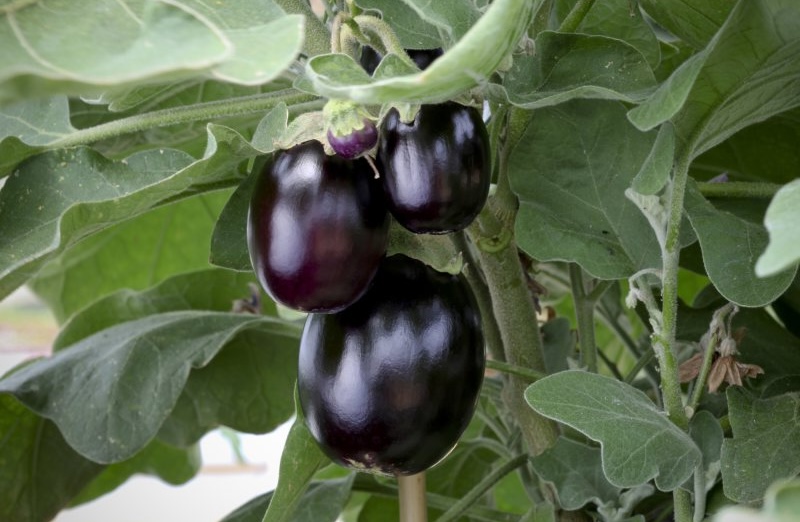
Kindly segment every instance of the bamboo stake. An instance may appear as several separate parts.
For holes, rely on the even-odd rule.
[[[400,522],[427,522],[427,509],[425,491],[426,491],[425,480],[425,473],[423,472],[418,474],[405,476],[399,475],[397,476],[399,492]]]

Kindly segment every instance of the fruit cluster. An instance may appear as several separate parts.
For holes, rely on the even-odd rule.
[[[390,216],[413,233],[444,234],[465,228],[475,218],[487,199],[490,179],[489,138],[484,124],[477,110],[451,102],[422,106],[411,123],[403,122],[394,108],[385,116],[374,140],[361,129],[351,137],[327,135],[334,150],[342,146],[347,153],[328,157],[321,143],[312,140],[275,154],[257,177],[246,227],[252,265],[263,287],[277,302],[308,313],[300,345],[298,382],[300,402],[310,431],[327,455],[344,466],[384,474],[403,475],[421,472],[438,462],[452,449],[472,417],[483,376],[485,361],[480,313],[464,276],[441,273],[406,255],[385,256]],[[377,179],[367,159],[354,157],[376,147]]]

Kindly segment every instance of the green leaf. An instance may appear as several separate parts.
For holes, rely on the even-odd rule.
[[[22,161],[40,151],[42,147],[74,131],[70,121],[68,101],[66,97],[58,96],[57,97],[29,100],[6,106],[0,106],[0,177],[6,176],[17,165]]]
[[[298,504],[298,508],[291,517],[292,522],[334,522],[343,509],[351,492],[352,485],[355,475],[351,473],[344,477],[330,480],[312,482],[302,496]],[[267,509],[274,492],[271,492],[253,499],[224,518],[221,522],[261,522],[263,515]]]
[[[558,317],[544,323],[541,328],[543,345],[545,366],[548,373],[554,373],[569,369],[569,358],[576,359],[577,351],[577,340],[569,320],[565,317]]]
[[[585,34],[604,35],[626,42],[639,50],[646,59],[651,68],[655,68],[660,62],[661,52],[658,40],[652,28],[645,20],[640,11],[627,0],[605,0],[593,3],[581,22],[576,32]]]
[[[536,41],[536,54],[532,56],[516,57],[511,70],[505,75],[504,86],[509,101],[517,106],[530,109],[555,105],[576,98],[614,99],[632,102],[641,101],[655,84],[651,69],[640,52],[623,41],[603,36],[593,36],[581,34],[566,34],[547,31],[538,34]]]
[[[142,290],[175,274],[208,268],[209,241],[216,217],[228,193],[212,193],[194,197],[158,208],[112,226],[79,242],[51,260],[27,283],[49,307],[58,322],[64,322],[85,307],[119,289]],[[102,272],[102,277],[97,277],[98,271]]]
[[[800,171],[800,147],[796,147],[800,140],[800,108],[774,116],[767,120],[744,128],[720,144],[701,155],[692,162],[690,174],[697,179],[706,180],[726,172],[732,180],[761,181],[783,184],[793,181]]]
[[[722,448],[722,476],[725,495],[736,502],[748,503],[760,500],[770,484],[779,479],[793,477],[800,473],[800,420],[797,415],[800,404],[800,394],[792,393],[766,399],[757,399],[740,388],[730,386],[727,391],[729,414],[733,437],[724,441]]]
[[[640,4],[649,15],[655,19],[657,23],[697,49],[703,49],[724,22],[736,0],[707,0],[703,2],[695,2],[691,0],[640,0]]]
[[[201,466],[201,455],[197,446],[186,449],[171,446],[155,440],[129,460],[107,466],[98,476],[71,501],[72,506],[93,500],[112,491],[136,474],[152,475],[172,485],[178,485],[186,483],[196,475]]]
[[[601,444],[603,469],[610,483],[618,487],[635,487],[655,478],[656,486],[663,491],[671,491],[682,485],[690,476],[702,457],[698,448],[685,432],[672,423],[652,402],[645,394],[629,385],[608,377],[580,371],[567,371],[551,375],[532,384],[525,392],[525,397],[530,406],[542,415],[572,427]]]
[[[227,38],[204,18],[177,4],[144,0],[131,0],[123,3],[110,0],[89,0],[78,2],[58,0],[43,0],[33,3],[28,2],[6,3],[0,14],[0,104],[23,97],[36,97],[55,92],[79,93],[109,85],[120,85],[184,76],[208,69],[229,57],[235,51]]]
[[[72,317],[61,329],[53,344],[53,350],[58,351],[100,331],[118,324],[161,313],[185,310],[200,310],[224,312],[232,312],[234,300],[251,298],[249,284],[254,283],[255,279],[253,275],[212,268],[173,276],[154,286],[142,291],[137,291],[126,288],[97,300]],[[275,316],[275,305],[269,301],[262,305],[262,314]]]
[[[270,432],[289,419],[294,411],[290,398],[297,374],[297,338],[300,330],[299,324],[293,336],[279,336],[270,331],[250,330],[240,333],[233,344],[223,348],[209,364],[192,372],[169,417],[165,420],[158,433],[159,438],[176,445],[185,446],[195,443],[206,433],[222,425],[247,433],[265,433]]]
[[[769,244],[758,259],[755,268],[756,276],[763,277],[774,275],[796,264],[800,258],[800,229],[797,228],[797,224],[800,219],[800,180],[795,180],[779,190],[772,200],[765,216],[765,226],[769,234]]]
[[[27,161],[9,178],[0,192],[0,234],[8,240],[0,248],[0,298],[5,296],[36,273],[45,262],[81,239],[119,222],[129,219],[166,203],[195,193],[228,186],[239,179],[237,167],[244,159],[260,154],[234,130],[219,125],[208,124],[208,144],[204,157],[194,162],[186,154],[170,149],[151,150],[137,153],[121,161],[112,161],[86,148],[49,151]]]
[[[691,179],[687,187],[685,209],[702,248],[703,259],[707,274],[718,291],[727,299],[741,306],[752,307],[764,306],[773,301],[787,289],[795,275],[796,267],[767,278],[755,278],[754,274],[757,258],[764,250],[767,244],[767,233],[763,227],[728,212],[718,210],[702,196]]]
[[[526,29],[532,12],[533,3],[528,0],[496,0],[482,16],[458,42],[423,72],[391,78],[373,79],[349,56],[338,54],[318,55],[307,62],[306,72],[317,93],[326,97],[350,99],[360,103],[397,103],[401,102],[434,103],[448,100],[485,81],[498,67],[505,58],[514,48]],[[490,40],[493,45],[485,45]]]
[[[295,327],[264,317],[213,312],[190,312],[182,311],[162,314],[120,324],[96,333],[46,359],[26,367],[0,381],[0,392],[10,393],[38,414],[55,422],[67,441],[76,451],[95,462],[106,463],[116,462],[130,458],[150,442],[175,405],[192,368],[204,367],[225,346],[235,346],[238,335],[245,330],[258,329],[272,335],[276,342],[270,349],[288,350],[299,333]],[[281,338],[292,342],[280,343]]]
[[[723,141],[740,129],[800,105],[800,4],[792,0],[740,0],[725,23],[709,46],[709,54],[682,109],[673,119],[678,139],[686,144],[692,156],[696,156]]]
[[[645,162],[656,135],[640,133],[626,121],[624,107],[619,103],[576,100],[565,104],[536,111],[509,156],[508,173],[512,188],[520,199],[520,210],[517,217],[515,230],[520,247],[539,261],[560,260],[577,262],[593,276],[603,279],[625,278],[642,269],[661,267],[661,253],[656,237],[647,221],[636,206],[625,197],[624,193]]]
[[[708,50],[705,50],[690,57],[678,66],[666,80],[660,84],[654,93],[644,102],[629,111],[628,116],[631,122],[640,130],[647,131],[652,129],[671,118],[684,106],[694,84],[708,57]]]
[[[246,178],[233,193],[223,209],[213,231],[211,242],[211,251],[209,261],[214,265],[238,271],[253,271],[247,241],[247,220],[252,192],[256,182],[258,172],[254,172]]]
[[[562,508],[571,511],[579,509],[588,503],[593,502],[599,506],[616,501],[621,491],[607,480],[603,473],[600,448],[591,447],[560,436],[553,447],[532,459],[533,469],[540,478],[553,484],[556,490]]]
[[[304,418],[295,394],[295,401],[297,416],[290,430],[281,458],[278,483],[271,502],[263,518],[263,522],[275,522],[294,521],[293,515],[300,506],[304,493],[309,486],[315,473],[330,461],[322,452],[306,426]]]
[[[439,0],[435,2],[428,0],[402,0],[402,2],[415,11],[422,20],[438,28],[448,34],[450,41],[454,42],[460,39],[479,18],[479,14],[474,2],[470,0]],[[394,19],[387,19],[393,24]]]
[[[721,450],[724,437],[724,432],[718,421],[710,411],[700,410],[691,419],[689,429],[690,436],[695,442],[702,453],[705,476],[706,490],[710,490],[714,485],[720,470]]]
[[[672,170],[674,154],[674,130],[671,124],[665,123],[660,128],[652,148],[632,183],[633,190],[644,195],[655,195],[667,184]]]
[[[12,522],[45,522],[51,520],[74,496],[103,470],[103,466],[87,460],[74,451],[64,440],[55,424],[32,413],[15,399],[7,395],[0,395],[0,467],[0,519]]]
[[[762,509],[757,511],[753,509],[739,506],[725,508],[716,514],[714,522],[793,522],[800,511],[800,480],[795,479],[790,481],[779,481],[771,485],[766,492]]]
[[[434,49],[442,46],[438,28],[422,19],[418,13],[410,6],[404,2],[395,0],[356,0],[356,4],[362,9],[378,11],[383,19],[389,22],[396,35],[405,49]]]
[[[212,75],[222,80],[247,85],[256,85],[265,83],[271,80],[291,65],[302,48],[303,40],[304,19],[302,15],[286,15],[272,0],[240,0],[227,4],[209,4],[200,0],[180,0],[180,4],[189,10],[200,15],[219,29],[233,48],[233,53],[222,63],[213,68]]]

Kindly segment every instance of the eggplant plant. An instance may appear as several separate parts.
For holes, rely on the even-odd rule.
[[[291,421],[277,487],[240,506],[225,506],[226,521],[418,521],[787,522],[800,514],[800,128],[800,4],[795,0],[313,0],[239,0],[225,3],[188,0],[5,1],[0,19],[0,300],[26,285],[46,304],[60,328],[49,356],[25,362],[0,378],[0,522],[42,522],[106,494],[139,472],[176,484],[189,482],[201,467],[198,440],[218,427],[261,435]]]

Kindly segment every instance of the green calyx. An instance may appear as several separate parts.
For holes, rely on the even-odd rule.
[[[364,129],[368,124],[372,122],[372,117],[364,107],[350,101],[330,99],[323,108],[323,115],[325,127],[336,137],[348,136],[354,132]]]

